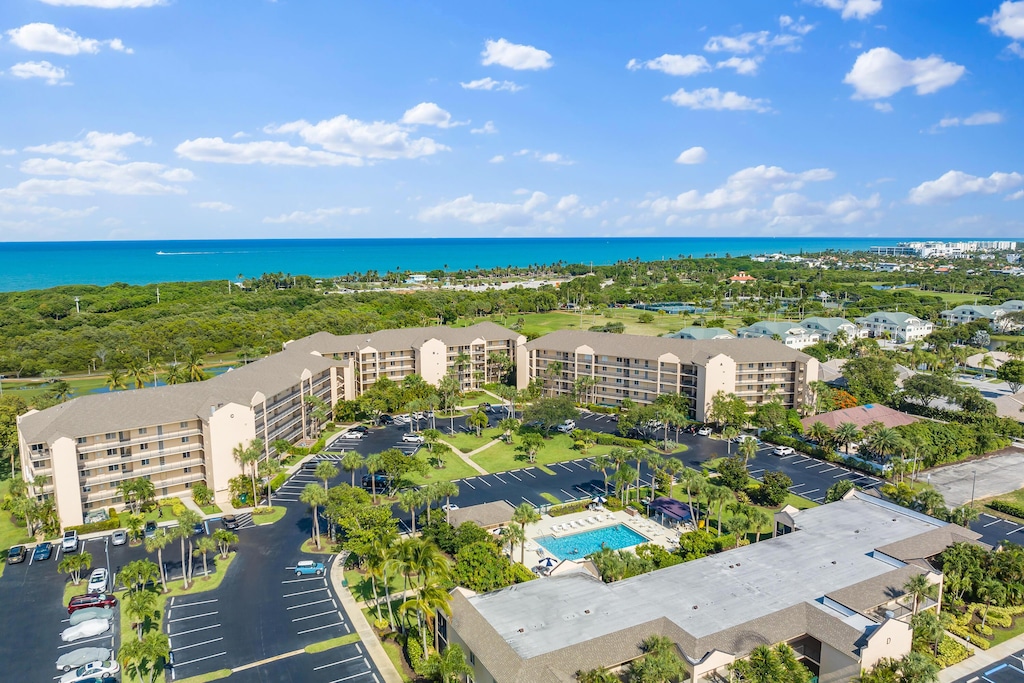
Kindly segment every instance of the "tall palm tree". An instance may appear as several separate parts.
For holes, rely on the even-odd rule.
[[[430,619],[429,615],[434,614],[438,611],[444,612],[447,616],[451,616],[450,599],[449,592],[439,585],[432,583],[420,587],[412,596],[408,597],[399,608],[400,612],[405,613],[412,612],[416,614],[418,626],[422,639],[423,652],[427,652],[427,625]]]
[[[843,446],[846,453],[849,454],[849,445],[861,438],[861,433],[856,424],[849,422],[845,422],[838,425],[834,433],[834,437],[837,443]]]
[[[558,388],[557,380],[561,377],[563,370],[563,364],[559,361],[547,362],[545,373],[553,381],[552,392],[552,396],[557,395],[559,387]]]
[[[910,652],[901,659],[899,667],[903,683],[938,683],[940,668],[935,659],[922,652]]]
[[[126,376],[123,369],[116,367],[110,369],[106,377],[105,384],[108,390],[115,391],[127,389]]]
[[[160,576],[162,586],[164,594],[168,591],[166,577],[166,569],[162,557],[162,550],[169,544],[172,539],[163,529],[157,529],[153,536],[145,540],[145,548],[147,553],[157,553]]]
[[[602,454],[594,457],[590,467],[591,471],[598,471],[602,473],[604,480],[604,489],[605,497],[608,497],[608,470],[612,469],[615,465],[615,462],[609,454]]]
[[[146,381],[151,378],[153,371],[151,367],[144,361],[140,358],[134,358],[129,361],[127,373],[132,380],[136,389],[143,389]]]
[[[143,635],[143,626],[147,618],[155,615],[157,600],[157,596],[154,592],[145,590],[128,593],[124,599],[124,610],[127,615],[137,627],[137,638],[142,639]]]
[[[425,503],[424,491],[421,489],[412,489],[410,490],[401,492],[398,497],[398,506],[402,511],[410,513],[411,519],[411,533],[416,534],[416,512],[419,506]]]
[[[441,653],[435,653],[430,656],[426,663],[427,676],[436,683],[456,683],[462,680],[462,676],[474,673],[473,669],[466,663],[464,651],[457,643],[452,643]]]
[[[540,520],[541,516],[531,504],[524,502],[519,505],[514,511],[512,517],[512,521],[520,525],[523,533],[523,538],[521,542],[521,556],[520,563],[524,565],[525,555],[525,544],[526,540],[525,527],[527,524],[534,523]]]
[[[750,459],[756,457],[757,452],[758,450],[756,441],[752,438],[747,438],[741,442],[738,449],[743,458],[743,462],[744,468],[746,468]]]
[[[217,551],[218,548],[217,543],[212,537],[204,535],[197,540],[195,544],[196,548],[193,554],[196,556],[201,556],[203,561],[203,576],[209,576],[208,563],[208,555]]]
[[[182,572],[182,588],[187,590],[188,584],[188,574],[186,566],[186,559],[185,540],[191,537],[193,528],[180,523],[176,526],[168,527],[168,535],[173,539],[179,540]]]
[[[370,476],[371,486],[371,500],[375,506],[377,501],[376,480],[376,473],[384,470],[383,453],[372,453],[365,458],[363,464]]]
[[[921,602],[926,598],[935,594],[936,589],[936,585],[930,582],[924,574],[916,574],[911,576],[903,587],[907,594],[913,598],[913,614],[917,614]]]
[[[691,519],[695,529],[699,521],[699,499],[701,492],[707,481],[706,477],[702,473],[687,467],[684,467],[679,474],[681,484],[685,487]],[[695,494],[698,498],[698,504],[695,510],[693,500]]]
[[[721,536],[721,521],[725,505],[735,497],[729,488],[724,486],[710,485],[707,489],[706,494],[708,499],[709,515],[712,507],[718,505],[718,511],[717,528],[718,536]]]
[[[300,495],[300,501],[310,506],[313,516],[313,536],[317,549],[321,549],[321,541],[319,523],[319,507],[328,503],[328,494],[326,490],[317,484],[311,483],[306,485]]]
[[[176,362],[168,364],[164,378],[165,385],[174,385],[184,383],[187,379],[184,365]]]
[[[365,460],[361,454],[354,450],[346,452],[340,461],[342,468],[351,473],[351,485],[355,487],[355,473],[364,466]]]
[[[252,440],[247,447],[244,443],[240,443],[233,448],[232,453],[234,458],[241,466],[244,472],[247,466],[252,468],[251,479],[253,500],[252,505],[256,506],[258,502],[256,490],[257,468],[257,464],[263,453],[263,440],[258,438]]]
[[[456,483],[449,481],[438,482],[436,486],[436,491],[439,496],[443,496],[446,501],[445,511],[446,513],[446,522],[450,523],[451,499],[453,497],[457,497],[460,492],[459,486]]]
[[[509,545],[510,558],[514,550],[515,545],[525,545],[526,537],[523,527],[513,524],[511,524],[504,527],[501,531],[501,536]]]
[[[722,430],[722,438],[726,440],[727,444],[727,453],[731,456],[731,446],[733,441],[740,433],[738,429],[731,425],[727,425]]]
[[[207,376],[204,370],[204,361],[202,353],[196,350],[190,350],[184,363],[186,381],[191,382],[197,382],[205,380]]]
[[[807,432],[809,438],[816,442],[822,448],[826,448],[832,437],[832,433],[828,426],[819,420],[814,422],[809,428]]]
[[[314,477],[323,481],[324,490],[329,490],[329,480],[339,475],[339,470],[332,462],[324,460],[319,462],[314,469]]]
[[[766,511],[761,508],[755,507],[750,507],[746,514],[756,535],[755,542],[759,542],[762,531],[765,526],[771,526],[773,522],[773,517]]]
[[[895,429],[887,427],[882,427],[874,431],[868,441],[868,445],[871,450],[878,455],[885,457],[890,456],[899,450],[902,440],[899,434]]]

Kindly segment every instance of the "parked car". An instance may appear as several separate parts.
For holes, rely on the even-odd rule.
[[[192,533],[194,537],[195,536],[206,535],[206,527],[204,522],[200,522],[195,524],[194,524]]]
[[[379,492],[386,490],[391,483],[386,475],[379,474],[371,475],[367,474],[362,476],[361,481],[361,487],[368,491],[374,488]]]
[[[61,544],[61,548],[64,553],[75,552],[78,548],[79,542],[77,530],[69,530],[64,533]]]
[[[315,562],[311,560],[303,560],[296,563],[295,568],[295,572],[296,576],[311,575],[322,576],[325,571],[325,567],[323,563]]]
[[[89,620],[63,630],[60,637],[63,642],[73,642],[81,639],[99,635],[109,630],[111,622],[107,620],[98,619],[96,620]]]
[[[117,600],[113,595],[104,593],[75,596],[70,599],[67,610],[69,615],[81,609],[96,607],[113,607],[117,605]]]
[[[459,509],[459,505],[452,503],[454,504],[446,504],[441,506],[441,511],[455,511]]]
[[[352,427],[349,431],[355,432],[359,432],[365,435],[369,432],[369,428],[364,425],[359,425]]]
[[[704,426],[697,430],[697,434],[703,436],[710,436],[712,433],[712,427]]]
[[[53,544],[47,541],[38,544],[33,551],[33,562],[39,562],[48,560],[51,558],[53,550]]]
[[[23,545],[17,545],[10,548],[8,553],[7,560],[7,564],[14,564],[24,562],[27,556],[27,548]]]
[[[56,668],[61,671],[67,672],[94,661],[101,661],[110,660],[113,653],[110,649],[95,647],[86,647],[73,650],[60,656],[56,661]]]
[[[576,425],[575,421],[570,419],[557,426],[557,431],[564,433],[568,433],[575,429]]]
[[[424,437],[420,434],[415,434],[407,433],[402,436],[402,441],[406,443],[413,443],[420,444],[424,443]]]
[[[117,529],[112,533],[111,537],[111,541],[112,545],[117,546],[125,545],[128,540],[128,533],[123,529]]]
[[[227,530],[231,530],[238,529],[240,524],[235,516],[236,515],[228,514],[229,515],[224,515],[221,519],[222,526]]]
[[[109,577],[108,569],[101,567],[93,570],[89,577],[87,591],[89,593],[103,593],[106,591]]]
[[[785,456],[792,455],[796,452],[792,447],[786,446],[779,446],[772,450],[772,453],[777,456]]]
[[[744,442],[749,440],[754,442],[755,444],[760,443],[759,439],[755,436],[747,434],[743,434],[736,436],[733,440],[734,443],[741,444]]]
[[[84,683],[98,678],[111,677],[120,671],[120,666],[115,660],[96,660],[86,664],[73,671],[66,673],[59,679],[60,683]]]
[[[378,425],[383,426],[387,426],[393,424],[394,420],[391,415],[383,414],[378,417],[376,421]]]
[[[363,432],[353,431],[350,430],[340,435],[340,439],[362,439],[365,435]]]
[[[494,413],[494,407],[488,402],[484,402],[479,404],[478,408],[486,413]]]
[[[157,527],[157,522],[150,520],[145,523],[144,534],[146,538],[151,538],[156,535]]]
[[[113,618],[113,612],[111,608],[101,607],[92,607],[78,610],[71,614],[69,620],[69,625],[74,626],[82,622],[100,618],[109,620]]]

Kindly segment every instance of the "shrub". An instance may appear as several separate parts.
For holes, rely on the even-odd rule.
[[[776,432],[766,432],[762,435],[762,439],[767,442],[791,447],[800,452],[816,457],[826,459],[830,456],[835,456],[835,452],[830,449],[826,450],[807,442]]]
[[[596,443],[599,445],[605,445],[616,446],[629,449],[646,446],[645,442],[641,440],[628,438],[604,433],[600,433],[596,435]]]
[[[551,507],[548,511],[548,514],[553,517],[566,515],[586,510],[589,503],[589,501],[579,501]],[[619,505],[621,509],[621,501]]]
[[[736,537],[731,534],[726,534],[722,536],[714,539],[714,546],[715,552],[721,552],[724,550],[733,549],[736,545]]]
[[[100,522],[96,522],[88,524],[66,527],[64,531],[74,530],[80,534],[84,534],[118,529],[120,525],[118,517],[115,515],[108,520]]]
[[[959,637],[984,650],[988,650],[991,646],[990,641],[977,635],[964,626],[957,624],[952,624],[947,630],[951,633]]]
[[[1024,505],[1021,505],[1004,501],[994,500],[986,504],[990,509],[1022,519],[1024,519]]]
[[[533,573],[523,565],[518,563],[512,563],[512,568],[510,571],[510,577],[515,584],[522,583],[537,578]]]
[[[945,668],[960,662],[968,658],[972,653],[968,648],[949,636],[943,636],[942,640],[939,642],[937,660],[941,668]]]
[[[272,479],[270,483],[270,487],[272,491],[276,491],[284,484],[288,477],[287,473],[281,472]]]
[[[424,672],[425,659],[420,640],[418,629],[410,628],[406,635],[405,651],[406,657],[413,671],[420,675]]]
[[[276,508],[269,506],[260,506],[253,509],[251,514],[254,516],[261,515],[268,515],[273,513]]]
[[[983,624],[979,623],[974,626],[975,631],[976,631],[984,636],[991,638],[993,635],[993,629],[987,624]]]

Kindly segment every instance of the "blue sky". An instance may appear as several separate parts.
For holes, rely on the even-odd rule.
[[[1024,236],[1024,87],[1024,0],[754,0],[663,2],[376,2],[325,0],[5,0],[0,15],[0,241],[46,240],[269,237],[822,235],[827,236]]]

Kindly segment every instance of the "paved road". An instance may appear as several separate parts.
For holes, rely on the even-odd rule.
[[[999,661],[992,663],[973,673],[958,679],[955,683],[1024,683],[1024,650],[1015,654],[1010,655]]]

